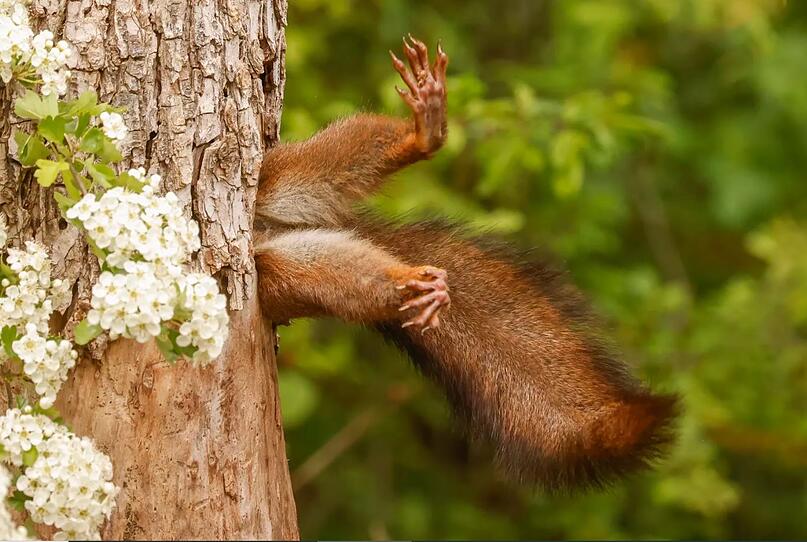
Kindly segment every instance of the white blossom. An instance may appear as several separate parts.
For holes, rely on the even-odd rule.
[[[35,325],[28,323],[26,327],[26,333],[12,344],[12,349],[23,362],[23,370],[26,376],[34,383],[36,392],[40,397],[40,405],[44,408],[50,408],[55,401],[58,392],[62,385],[66,381],[69,370],[74,367],[77,358],[77,354],[69,341],[49,339],[41,335]]]
[[[124,273],[114,274],[108,271],[102,273],[92,292],[92,308],[87,317],[89,323],[100,326],[109,332],[112,339],[122,336],[145,342],[161,333],[161,322],[172,319],[177,301],[177,290],[174,277],[168,272],[166,267],[150,262],[141,262],[127,261],[124,265]],[[180,273],[179,269],[175,269],[174,273]]]
[[[24,527],[19,526],[15,526],[12,519],[9,511],[4,504],[0,504],[0,540],[28,540],[29,538]],[[5,467],[0,466],[0,501],[4,501],[8,496],[12,481],[10,473]]]
[[[67,219],[79,221],[94,244],[106,253],[105,263],[112,268],[103,272],[92,291],[91,308],[87,315],[88,322],[109,332],[111,338],[124,337],[144,342],[162,334],[165,322],[178,329],[177,344],[182,347],[193,347],[192,361],[204,365],[219,355],[227,334],[228,316],[226,310],[226,298],[219,292],[218,285],[212,277],[186,272],[185,266],[193,253],[200,248],[199,229],[195,221],[184,217],[182,206],[173,192],[160,196],[155,191],[162,181],[158,174],[147,176],[143,168],[129,170],[128,175],[146,184],[139,193],[117,187],[106,191],[100,198],[93,194],[87,194],[66,212]]]
[[[58,529],[57,538],[68,539],[100,539],[99,526],[108,518],[115,505],[115,498],[119,490],[112,482],[112,464],[108,457],[97,450],[90,439],[76,436],[44,415],[36,415],[10,408],[0,419],[0,443],[8,453],[6,460],[20,469],[21,473],[16,482],[16,488],[28,497],[24,505],[32,520],[36,522],[54,526]],[[23,460],[22,452],[36,448],[32,464],[30,457],[27,463]]]
[[[48,321],[53,310],[66,308],[70,301],[69,285],[58,279],[51,280],[51,262],[45,250],[36,243],[29,241],[25,245],[25,250],[8,249],[7,264],[16,276],[17,282],[5,284],[0,297],[0,327],[8,326],[23,327],[29,323],[33,323],[42,335],[48,332]]]
[[[198,349],[194,354],[192,359],[194,363],[205,365],[220,355],[226,337],[229,318],[226,309],[226,297],[219,292],[218,284],[211,276],[197,273],[190,273],[184,277],[181,286],[181,307],[189,312],[191,316],[186,322],[182,323],[179,329],[180,334],[177,340],[177,344],[183,347],[191,345]]]
[[[52,32],[45,30],[34,36],[29,23],[27,8],[22,1],[1,0],[0,5],[0,78],[7,84],[14,75],[15,67],[24,71],[29,66],[42,82],[41,93],[47,95],[54,93],[61,95],[67,91],[67,80],[71,74],[67,66],[73,54],[72,48],[64,39],[55,43]]]
[[[39,446],[43,441],[57,432],[67,432],[66,428],[53,422],[44,415],[32,415],[28,412],[24,413],[19,409],[9,409],[0,419],[0,443],[8,455],[3,460],[17,467],[23,466],[23,453]]]
[[[12,76],[12,67],[15,62],[26,59],[30,56],[33,33],[29,25],[28,14],[26,7],[21,2],[4,0],[0,4],[0,77],[5,83],[9,82]]]
[[[48,29],[41,32],[32,39],[32,54],[29,61],[36,70],[42,81],[41,94],[48,95],[54,92],[59,95],[65,94],[67,90],[67,81],[71,74],[70,70],[66,67],[73,54],[71,46],[63,40],[53,43],[54,36]]]
[[[128,132],[128,129],[124,122],[123,118],[119,113],[102,112],[100,115],[100,119],[102,123],[102,128],[106,136],[115,141],[119,141],[124,140]]]
[[[50,278],[51,262],[43,248],[32,242],[26,242],[26,250],[8,249],[8,266],[16,274],[16,283],[3,279],[0,297],[0,328],[7,326],[16,328],[19,335],[11,345],[12,351],[22,360],[24,373],[33,382],[35,391],[40,397],[40,404],[44,409],[52,406],[58,392],[75,362],[77,355],[69,341],[48,338],[49,320],[54,308],[62,308],[69,303],[70,293],[64,281]],[[4,361],[6,354],[0,350],[0,362]]]

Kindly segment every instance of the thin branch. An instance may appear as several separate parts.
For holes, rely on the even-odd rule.
[[[671,229],[666,209],[654,183],[649,179],[647,169],[642,165],[628,177],[632,180],[630,189],[652,253],[658,265],[668,280],[676,282],[685,288],[687,292],[691,292],[691,283],[687,271]]]
[[[408,389],[389,389],[388,395],[392,404],[391,408],[368,408],[356,416],[314,453],[298,468],[292,474],[292,484],[295,491],[304,487],[317,477],[343,454],[360,440],[374,426],[385,416],[396,410],[403,404],[409,401],[414,394]]]
[[[363,437],[382,417],[377,408],[366,410],[354,418],[320,448],[309,457],[292,475],[293,490],[297,491],[309,483],[323,472],[334,461]]]

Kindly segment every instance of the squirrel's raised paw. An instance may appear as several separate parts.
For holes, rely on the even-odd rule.
[[[406,90],[395,87],[401,97],[414,114],[415,126],[415,144],[420,152],[428,156],[441,147],[447,135],[446,100],[446,69],[449,58],[438,43],[435,65],[430,66],[428,50],[425,44],[409,35],[409,43],[404,37],[403,48],[411,69],[407,69],[404,63],[390,51],[393,66],[409,89]]]
[[[439,314],[451,303],[448,286],[446,270],[427,266],[413,269],[417,278],[410,278],[396,287],[400,290],[406,290],[417,294],[407,301],[400,307],[399,311],[417,310],[417,314],[402,324],[402,327],[418,326],[423,334],[430,329],[439,327],[440,323]]]

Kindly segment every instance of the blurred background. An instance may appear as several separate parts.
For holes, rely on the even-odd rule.
[[[400,37],[410,31],[433,46],[440,37],[449,55],[450,140],[436,158],[401,172],[370,205],[390,215],[445,215],[506,235],[520,246],[542,246],[564,261],[632,365],[656,389],[680,393],[685,407],[676,447],[659,467],[603,492],[571,497],[550,497],[504,482],[492,469],[489,456],[468,447],[454,429],[440,392],[418,376],[405,358],[368,331],[330,321],[301,321],[280,330],[280,373],[283,412],[302,535],[308,539],[373,538],[807,538],[807,78],[807,1],[767,0],[293,0],[289,7],[287,86],[282,135],[285,140],[304,139],[331,120],[361,110],[406,114],[392,86],[397,82],[386,49],[400,50]]]

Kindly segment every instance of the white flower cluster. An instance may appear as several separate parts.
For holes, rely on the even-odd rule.
[[[68,371],[75,365],[77,355],[69,341],[49,338],[49,319],[54,309],[65,306],[69,303],[70,292],[67,284],[58,279],[51,280],[51,262],[43,248],[29,240],[25,250],[9,249],[7,263],[16,277],[15,284],[8,277],[0,280],[0,328],[8,326],[17,328],[18,333],[25,332],[11,344],[12,351],[23,361],[23,370],[35,385],[36,393],[40,395],[40,403],[44,409],[52,405],[61,386],[66,379]],[[5,353],[0,353],[0,361],[5,357]]]
[[[61,339],[57,340],[47,338],[41,335],[35,324],[29,323],[26,327],[26,333],[12,344],[12,349],[23,362],[23,370],[28,378],[34,383],[36,392],[40,397],[40,405],[44,408],[51,408],[62,385],[66,380],[68,371],[75,366],[77,355],[70,341]]]
[[[87,194],[66,212],[66,218],[80,222],[95,245],[107,253],[106,262],[113,267],[122,268],[125,262],[134,260],[153,262],[160,265],[177,265],[186,262],[192,253],[200,248],[199,229],[195,221],[183,217],[183,210],[176,195],[170,192],[162,197],[154,192],[160,181],[160,175],[155,175],[145,178],[142,170],[129,170],[129,175],[148,183],[139,194],[117,186],[108,190],[99,199],[93,194]]]
[[[128,132],[128,129],[124,122],[123,118],[119,113],[102,112],[100,115],[100,119],[102,123],[102,129],[106,136],[115,141],[119,141],[124,140]]]
[[[0,0],[0,78],[7,84],[14,75],[15,69],[25,71],[22,67],[28,63],[42,83],[41,92],[44,96],[54,92],[61,95],[67,91],[67,80],[72,72],[66,67],[73,53],[71,46],[63,40],[54,43],[53,33],[46,29],[35,36],[30,27],[27,9],[24,3],[19,0]]]
[[[9,82],[12,76],[14,66],[21,60],[31,55],[31,41],[34,35],[30,27],[26,6],[16,0],[0,0],[0,76],[5,84]]]
[[[144,169],[128,171],[129,175],[147,183],[140,194],[117,187],[106,192],[99,198],[89,193],[66,212],[67,219],[80,221],[92,242],[106,253],[106,263],[114,269],[102,273],[93,289],[92,307],[87,316],[88,322],[110,332],[110,337],[114,339],[121,336],[145,342],[161,333],[164,321],[179,324],[178,345],[195,347],[193,363],[206,364],[219,355],[227,333],[226,298],[219,292],[217,283],[211,277],[186,272],[184,268],[192,253],[200,248],[199,229],[195,221],[185,218],[178,197],[170,192],[163,196],[154,193],[161,180],[159,174],[146,177]]]
[[[67,80],[71,74],[70,70],[65,67],[73,53],[71,46],[64,39],[54,43],[54,35],[48,30],[44,30],[32,39],[33,54],[30,59],[30,63],[36,70],[42,80],[41,93],[46,96],[54,92],[59,95],[65,94],[67,90]]]
[[[43,247],[29,240],[25,245],[25,251],[11,248],[7,252],[7,264],[16,276],[16,283],[12,284],[7,277],[0,283],[5,291],[0,299],[0,321],[1,325],[23,326],[28,323],[34,323],[41,334],[47,333],[49,318],[54,309],[66,306],[70,299],[69,286],[60,279],[51,279],[51,262]]]
[[[227,334],[227,328],[229,320],[226,308],[226,297],[219,293],[218,284],[211,276],[197,273],[191,273],[184,276],[180,284],[181,295],[180,302],[182,308],[191,314],[190,318],[180,325],[177,340],[177,344],[182,347],[191,346],[198,348],[193,358],[194,362],[202,364],[209,363],[220,354]]]
[[[25,528],[16,526],[12,519],[9,511],[6,506],[0,503],[0,540],[29,540]],[[5,501],[8,495],[12,480],[9,471],[4,467],[0,465],[0,502]]]
[[[55,526],[59,531],[56,537],[64,539],[100,539],[99,528],[102,522],[110,516],[119,489],[112,482],[112,464],[108,457],[96,449],[91,439],[76,436],[44,415],[35,415],[15,409],[10,409],[0,419],[0,443],[9,454],[6,460],[23,471],[16,482],[16,488],[27,496],[25,507],[33,521]],[[23,453],[36,448],[35,460],[25,466]]]

